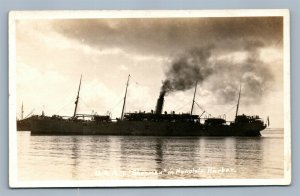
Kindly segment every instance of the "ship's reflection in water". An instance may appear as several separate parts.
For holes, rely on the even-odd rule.
[[[18,132],[18,174],[20,180],[70,180],[74,179],[78,180],[101,179],[192,179],[215,178],[283,178],[283,130],[266,130],[264,136],[260,138],[216,137],[151,137],[129,136],[30,136],[30,132]]]

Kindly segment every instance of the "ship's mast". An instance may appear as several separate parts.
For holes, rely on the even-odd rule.
[[[238,113],[239,105],[241,92],[241,84],[240,87],[239,93],[237,106],[236,110],[236,114],[235,117],[237,117]]]
[[[126,101],[127,95],[127,91],[129,83],[130,75],[129,73],[128,78],[128,80],[127,81],[125,93],[123,105],[122,110],[121,116],[121,120],[123,120],[124,113]]]
[[[192,115],[195,101],[195,97],[197,88],[197,85],[198,81],[196,81],[194,93],[192,105],[190,114]]]
[[[77,95],[75,103],[75,107],[74,111],[73,118],[75,118],[77,110],[78,103],[79,99],[80,88],[81,86],[82,74],[81,74],[79,86]]]
[[[21,114],[21,120],[23,120],[24,110],[23,106],[23,102],[22,101]]]

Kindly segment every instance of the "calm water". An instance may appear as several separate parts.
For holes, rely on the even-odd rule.
[[[18,172],[20,180],[76,180],[103,179],[189,179],[212,178],[283,178],[283,130],[279,129],[263,130],[263,136],[259,138],[215,137],[154,137],[132,136],[30,136],[30,132],[17,132],[18,146]]]

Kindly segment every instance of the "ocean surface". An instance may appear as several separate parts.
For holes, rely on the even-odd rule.
[[[283,178],[283,145],[284,141],[282,129],[267,129],[262,132],[262,137],[258,138],[228,137],[156,137],[134,136],[31,136],[29,131],[21,131],[17,132],[17,139],[18,155],[17,153],[18,176],[19,180],[83,180],[106,179],[200,179],[223,178]]]

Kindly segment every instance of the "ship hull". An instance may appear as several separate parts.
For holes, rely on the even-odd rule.
[[[234,125],[205,126],[203,124],[191,122],[163,122],[141,121],[129,121],[107,122],[81,121],[51,119],[36,119],[32,121],[31,128],[31,134],[34,135],[129,135],[152,136],[260,136],[260,131],[266,127],[259,126],[254,124]]]
[[[21,120],[17,120],[16,123],[17,127],[17,131],[30,131],[31,127],[31,123],[32,119],[31,117],[26,119]]]

